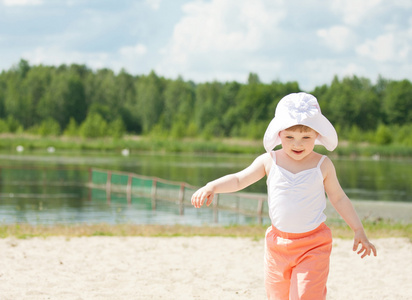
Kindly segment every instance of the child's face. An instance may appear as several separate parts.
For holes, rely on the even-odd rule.
[[[291,130],[285,129],[287,130],[282,130],[279,134],[282,144],[283,151],[292,158],[296,160],[301,160],[311,153],[314,149],[315,141],[319,133],[311,129],[309,131]]]

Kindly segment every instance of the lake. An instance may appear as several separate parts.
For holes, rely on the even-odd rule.
[[[0,220],[1,224],[26,223],[32,224],[103,223],[117,224],[121,223],[144,224],[188,224],[192,225],[213,224],[248,224],[257,222],[257,218],[227,211],[214,211],[208,208],[195,209],[189,206],[184,207],[184,215],[179,214],[179,206],[169,201],[157,201],[156,210],[152,210],[152,199],[145,197],[134,197],[128,205],[125,194],[113,194],[109,203],[104,191],[87,188],[83,184],[88,181],[90,167],[128,172],[180,182],[185,182],[194,186],[201,186],[209,181],[226,174],[238,171],[247,166],[253,161],[254,156],[246,155],[217,155],[132,153],[128,156],[123,156],[119,153],[84,153],[60,152],[50,153],[38,151],[21,153],[0,153],[1,176],[0,180]],[[333,159],[342,187],[348,195],[361,208],[366,207],[364,203],[376,203],[375,208],[384,212],[393,207],[408,217],[412,202],[412,160]],[[266,193],[265,179],[244,190],[250,193]],[[269,223],[268,217],[264,217],[262,222]],[[366,214],[370,211],[370,206],[366,210]]]

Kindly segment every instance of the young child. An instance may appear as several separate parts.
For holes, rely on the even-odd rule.
[[[194,193],[191,200],[196,209],[205,204],[210,205],[215,193],[227,193],[240,190],[267,176],[269,214],[272,225],[266,230],[265,245],[265,286],[268,299],[326,299],[326,283],[329,270],[329,261],[332,245],[331,231],[325,224],[326,217],[323,212],[326,206],[325,192],[334,207],[354,232],[353,250],[357,251],[361,244],[361,249],[357,252],[362,258],[373,253],[376,257],[376,250],[373,244],[369,242],[362,224],[349,199],[339,184],[333,163],[327,156],[323,156],[313,151],[315,144],[323,145],[330,151],[334,150],[339,142],[333,125],[322,114],[316,98],[308,93],[293,93],[282,98],[277,106],[274,119],[270,123],[265,133],[263,142],[267,153],[257,157],[251,165],[238,173],[227,175],[211,182]],[[280,150],[272,151],[279,144],[283,145]]]

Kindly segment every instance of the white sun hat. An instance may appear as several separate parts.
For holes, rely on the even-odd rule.
[[[309,127],[319,133],[317,138],[315,144],[324,146],[327,150],[332,151],[336,148],[338,141],[336,130],[326,117],[322,115],[320,107],[317,100],[313,95],[302,92],[298,93],[292,93],[282,98],[277,105],[274,117],[270,123],[265,133],[263,141],[264,146],[267,152],[271,152],[275,146],[282,144],[278,132],[296,125],[304,125]]]

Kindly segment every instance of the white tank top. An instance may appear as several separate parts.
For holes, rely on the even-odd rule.
[[[322,173],[320,167],[326,156],[322,156],[319,162],[315,168],[307,169],[295,174],[281,167],[276,164],[276,155],[273,151],[271,155],[273,159],[272,166],[267,180],[269,213],[272,224],[281,231],[292,233],[302,233],[310,231],[316,228],[326,220],[326,216],[323,212],[326,207],[326,200]]]

